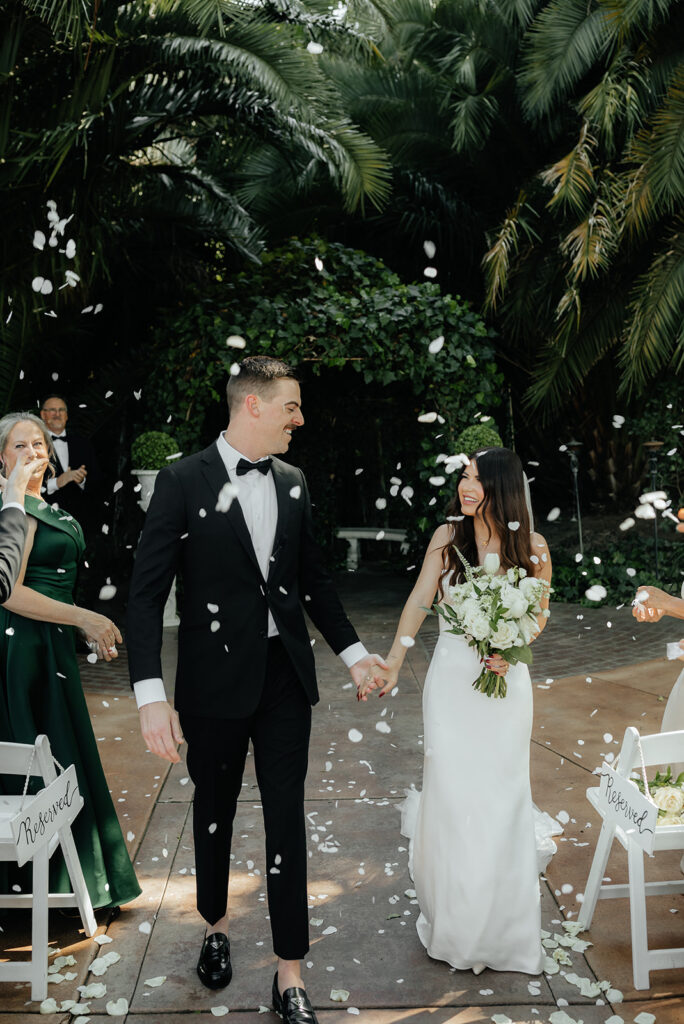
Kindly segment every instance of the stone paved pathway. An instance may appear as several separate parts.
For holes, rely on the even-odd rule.
[[[600,902],[589,938],[595,944],[583,955],[571,952],[572,965],[533,984],[527,976],[486,971],[478,977],[427,959],[415,933],[416,915],[396,804],[409,784],[420,782],[422,752],[421,687],[436,635],[435,620],[428,620],[407,660],[396,698],[358,706],[348,677],[319,637],[316,646],[322,700],[315,710],[307,793],[312,943],[305,976],[322,1024],[341,1024],[351,1018],[366,1024],[469,1024],[480,1021],[569,1023],[562,1013],[583,1024],[632,1023],[642,1010],[656,1015],[657,1024],[680,1024],[684,1019],[684,969],[652,973],[649,992],[632,990],[627,903],[617,900]],[[209,1021],[229,1007],[229,1019],[245,1024],[277,1020],[268,1010],[272,965],[264,879],[264,855],[259,795],[249,758],[235,829],[231,898],[235,976],[230,988],[214,995],[202,987],[193,971],[203,931],[195,912],[191,820],[192,787],[183,762],[171,770],[143,750],[122,657],[117,665],[84,666],[84,681],[105,768],[144,891],[114,922],[101,915],[101,932],[114,941],[101,949],[78,933],[78,922],[51,915],[51,946],[75,957],[75,979],[49,986],[56,1003],[79,997],[75,986],[95,979],[87,972],[95,956],[114,949],[122,956],[100,979],[108,991],[80,1015],[102,1020],[108,1001],[127,1000],[127,1024],[180,1024],[188,1019]],[[637,724],[643,732],[657,731],[665,699],[682,663],[663,661],[664,642],[678,638],[677,622],[637,627],[627,611],[559,606],[535,648],[535,710],[531,762],[535,801],[554,816],[565,810],[569,820],[542,887],[544,927],[552,936],[560,932],[563,917],[576,917],[598,830],[598,819],[584,796],[595,764],[618,749],[626,724]],[[368,572],[342,579],[341,588],[349,614],[370,648],[386,653],[408,585],[403,579]],[[649,934],[653,946],[684,944],[684,896],[649,900]],[[15,1024],[35,1021],[38,1007],[28,1001],[27,985],[0,985],[0,1021]],[[3,919],[2,956],[21,957],[30,936],[28,914],[16,913]],[[608,981],[625,996],[622,1003],[583,998],[568,975]],[[487,753],[484,749],[475,783],[496,812],[496,781],[487,774]],[[649,877],[678,877],[677,856],[672,852],[648,864]],[[616,852],[607,866],[613,880],[626,877],[625,859]],[[166,676],[171,680],[176,636],[169,632],[165,650]],[[343,1005],[330,1000],[332,988],[351,993]],[[67,1010],[47,1017],[62,1024],[74,1018]],[[363,734],[359,743],[349,740],[352,728]],[[158,988],[145,982],[164,975]]]

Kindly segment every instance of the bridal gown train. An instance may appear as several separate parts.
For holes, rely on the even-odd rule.
[[[475,650],[462,638],[446,631],[440,618],[440,635],[426,678],[423,699],[424,731],[424,769],[422,794],[411,788],[402,806],[402,834],[411,839],[409,865],[419,905],[418,934],[429,955],[462,970],[481,964],[500,971],[540,973],[543,965],[537,847],[546,849],[546,861],[555,850],[551,835],[552,819],[533,808],[529,777],[529,755],[532,718],[532,693],[529,672],[525,665],[511,666],[507,674],[508,693],[505,699],[490,698],[471,687],[483,667]]]

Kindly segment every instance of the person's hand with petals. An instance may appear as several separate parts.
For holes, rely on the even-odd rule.
[[[374,689],[384,679],[384,674],[388,668],[387,664],[378,654],[369,654],[348,668],[357,689],[357,699],[366,701],[365,692],[369,689]],[[363,688],[365,695],[360,695]]]
[[[657,622],[665,615],[681,618],[684,618],[684,601],[673,596],[654,586],[642,586],[638,588],[633,603],[632,615],[640,622]]]

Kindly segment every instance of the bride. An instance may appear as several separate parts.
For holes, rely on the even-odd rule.
[[[440,615],[440,635],[426,678],[423,696],[424,738],[423,791],[410,790],[402,808],[402,833],[412,840],[408,862],[420,908],[417,931],[429,955],[458,969],[516,971],[537,975],[542,969],[540,902],[534,814],[529,777],[529,752],[533,709],[529,669],[523,664],[510,665],[497,654],[486,661],[487,667],[507,679],[507,697],[494,700],[471,687],[483,668],[478,655],[465,638],[446,631]],[[517,454],[503,447],[477,451],[461,472],[445,524],[439,527],[430,542],[418,580],[405,605],[391,650],[380,697],[395,686],[406,652],[438,593],[442,601],[444,584],[463,570],[455,545],[471,565],[481,564],[489,552],[498,554],[502,572],[513,566],[524,567],[529,574],[551,581],[551,561],[544,537],[531,531],[523,469]],[[358,694],[364,700],[372,683]],[[539,616],[539,632],[547,619]]]

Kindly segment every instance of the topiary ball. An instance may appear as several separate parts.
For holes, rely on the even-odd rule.
[[[140,435],[133,443],[131,447],[131,457],[133,470],[160,470],[169,464],[169,456],[178,455],[178,446],[176,441],[172,436],[160,431],[149,431]]]
[[[503,442],[498,432],[495,427],[484,424],[474,424],[464,429],[456,440],[456,451],[468,454],[485,448],[494,447],[503,447]]]

